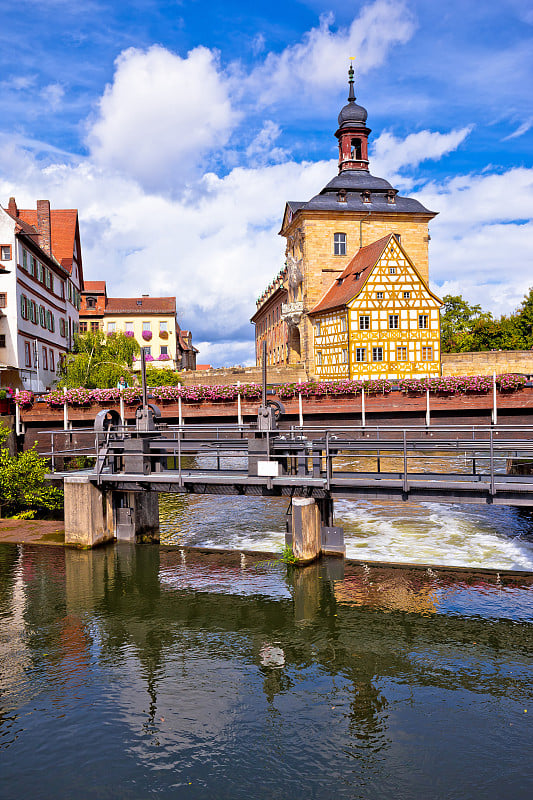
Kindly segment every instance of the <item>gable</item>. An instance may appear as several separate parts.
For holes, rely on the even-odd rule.
[[[427,308],[440,308],[442,302],[428,287],[418,271],[394,236],[391,236],[385,248],[372,268],[367,271],[366,279],[358,292],[348,304],[351,309],[363,304],[371,308],[373,307],[382,309],[395,306],[404,307],[422,304]],[[384,293],[381,299],[375,295],[379,292]],[[404,296],[405,292],[409,292],[409,297]]]

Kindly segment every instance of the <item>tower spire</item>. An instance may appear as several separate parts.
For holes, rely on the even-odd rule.
[[[353,59],[351,59],[349,68],[348,72],[349,80],[349,91],[348,102],[351,103],[355,102],[354,87],[354,78]]]

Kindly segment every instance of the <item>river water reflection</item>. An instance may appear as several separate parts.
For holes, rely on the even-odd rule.
[[[49,547],[0,545],[0,798],[145,798],[153,796],[203,798],[403,798],[529,798],[533,791],[530,753],[532,684],[532,582],[505,577],[471,576],[463,581],[441,573],[356,567],[332,559],[298,570],[237,554],[200,554],[177,548],[111,546],[88,553]]]

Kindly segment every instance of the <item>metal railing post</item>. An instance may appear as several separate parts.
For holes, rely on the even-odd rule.
[[[497,425],[497,392],[496,377],[496,373],[494,370],[493,375],[493,406],[492,421],[494,425]]]
[[[64,431],[68,431],[68,412],[67,393],[67,389],[65,386],[63,389],[64,400],[63,398],[63,423]]]
[[[299,424],[300,428],[303,428],[303,408],[302,401],[301,388],[298,395],[299,418]],[[301,378],[299,378],[299,383],[301,386]]]
[[[331,454],[329,451],[329,429],[326,433],[326,487],[329,492],[329,489],[333,472],[333,466],[331,462]]]
[[[490,491],[491,495],[495,495],[495,488],[494,465],[494,449],[493,434],[493,430],[491,427],[490,432]]]
[[[361,400],[361,413],[362,427],[364,431],[366,424],[365,401],[365,390],[363,385],[362,389]]]
[[[404,464],[403,487],[403,491],[407,493],[408,489],[407,474],[407,446],[406,431],[404,428],[403,433],[403,456]]]
[[[52,430],[51,435],[51,450],[52,452],[51,457],[51,461],[52,473],[55,473],[55,456],[54,437],[54,433]]]
[[[241,401],[240,388],[241,384],[239,380],[237,383],[237,406],[238,426],[242,426],[243,422],[242,415],[242,410]]]

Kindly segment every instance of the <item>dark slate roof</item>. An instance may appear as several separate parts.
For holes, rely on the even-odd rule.
[[[345,170],[328,183],[321,192],[306,203],[294,202],[289,203],[294,214],[299,210],[370,212],[388,213],[392,214],[403,213],[420,213],[435,216],[437,212],[432,212],[426,208],[417,200],[398,195],[389,182],[381,178],[375,177],[365,170]],[[370,191],[370,202],[363,202],[362,191]],[[346,192],[344,201],[339,199],[339,192],[342,188]],[[395,193],[394,203],[389,202],[387,194]]]
[[[338,123],[339,127],[347,126],[358,125],[365,127],[367,119],[367,110],[353,101],[351,101],[342,108],[338,116]]]
[[[288,201],[287,204],[293,213],[297,211],[302,207],[306,205],[306,203],[305,202],[293,201]]]

